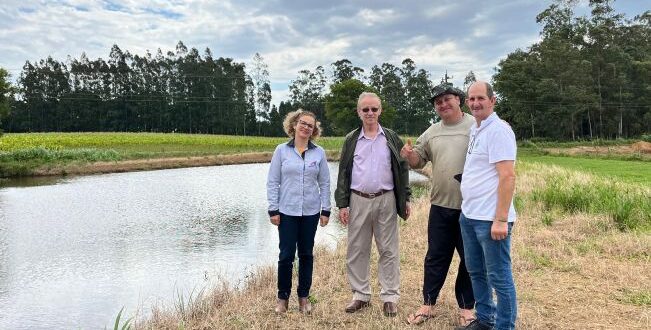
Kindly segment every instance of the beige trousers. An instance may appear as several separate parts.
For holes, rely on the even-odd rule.
[[[370,199],[352,193],[349,208],[349,219],[347,237],[347,275],[355,300],[369,301],[371,297],[371,290],[369,282],[371,244],[374,236],[379,256],[378,265],[378,275],[381,288],[380,299],[384,302],[397,302],[399,298],[400,270],[399,241],[397,214],[394,193],[389,192],[377,197]]]

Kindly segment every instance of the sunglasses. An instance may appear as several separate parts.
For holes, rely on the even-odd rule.
[[[370,112],[369,111],[369,110],[373,112],[374,113],[378,111],[380,109],[376,107],[369,107],[361,109],[364,113]]]

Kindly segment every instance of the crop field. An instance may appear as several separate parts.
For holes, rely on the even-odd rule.
[[[267,137],[183,134],[147,133],[21,133],[19,134],[7,134],[0,138],[0,152],[11,152],[20,150],[40,148],[56,151],[71,149],[111,149],[126,157],[144,154],[163,156],[171,154],[193,154],[238,153],[258,151],[273,151],[276,145],[289,139],[284,137],[271,138]],[[343,140],[339,137],[319,138],[318,143],[326,149],[331,149],[340,147]]]

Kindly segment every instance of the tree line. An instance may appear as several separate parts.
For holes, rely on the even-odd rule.
[[[500,99],[496,110],[511,124],[519,138],[583,139],[632,137],[651,132],[651,11],[646,11],[630,20],[625,20],[623,15],[615,12],[610,0],[589,0],[590,14],[585,16],[575,16],[571,1],[557,1],[535,17],[537,22],[542,25],[541,40],[524,50],[519,49],[510,54],[500,62],[493,77],[494,87]]]
[[[418,68],[413,60],[407,58],[398,65],[383,63],[366,70],[343,58],[328,65],[300,71],[289,86],[289,100],[272,105],[268,67],[257,53],[248,67],[229,58],[215,57],[208,48],[201,53],[179,41],[174,51],[133,54],[114,44],[107,59],[89,59],[83,52],[79,59],[69,57],[63,62],[49,57],[33,63],[26,62],[14,86],[8,83],[8,73],[0,68],[0,114],[3,130],[11,132],[84,131],[170,132],[282,136],[282,120],[287,112],[300,108],[316,112],[326,135],[342,135],[358,124],[354,110],[358,95],[363,91],[374,91],[383,98],[383,123],[402,134],[419,135],[437,118],[428,100],[433,85],[448,81],[447,73],[433,81],[429,72]],[[579,139],[629,137],[651,132],[651,10],[627,20],[613,10],[610,0],[589,0],[591,14],[577,17],[572,10],[574,1],[558,0],[538,15],[535,20],[542,26],[541,40],[525,49],[517,49],[498,64],[492,79],[498,98],[496,109],[511,125],[519,138]],[[470,70],[464,80],[463,89],[476,79]]]

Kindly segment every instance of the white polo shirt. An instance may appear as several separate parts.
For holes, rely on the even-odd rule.
[[[494,219],[497,204],[499,176],[495,164],[500,161],[509,160],[515,161],[517,149],[515,136],[510,126],[501,120],[495,112],[481,122],[479,127],[473,125],[470,130],[470,136],[461,185],[462,203],[461,208],[464,215],[470,219],[491,221]],[[516,215],[512,200],[509,208],[508,217],[509,222],[515,221]]]

